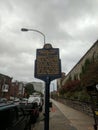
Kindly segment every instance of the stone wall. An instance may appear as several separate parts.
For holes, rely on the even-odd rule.
[[[91,107],[91,103],[89,102],[83,102],[76,100],[72,100],[61,98],[56,98],[58,99],[54,99],[68,106],[80,111],[90,116],[93,116],[93,113]]]
[[[93,45],[87,52],[79,61],[72,69],[66,76],[62,83],[62,85],[64,85],[66,81],[69,77],[70,75],[73,80],[75,75],[77,75],[78,79],[80,79],[80,74],[82,70],[82,67],[87,59],[92,60],[98,60],[98,41],[96,41]]]

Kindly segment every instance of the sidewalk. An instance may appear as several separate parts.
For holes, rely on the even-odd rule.
[[[74,125],[74,127],[78,129],[76,130],[95,130],[93,129],[94,119],[93,118],[81,112],[67,106],[61,103],[57,102],[53,100],[52,101],[59,109],[65,116],[70,122],[73,127]]]
[[[94,121],[92,117],[90,117],[87,115],[83,113],[73,109],[61,103],[57,102],[53,100],[51,100],[53,103],[53,107],[49,110],[51,111],[50,113],[49,128],[50,126],[49,130],[94,130],[93,127]],[[38,121],[35,125],[33,129],[32,127],[32,130],[44,130],[44,122],[43,118],[44,118],[43,114],[41,114]]]

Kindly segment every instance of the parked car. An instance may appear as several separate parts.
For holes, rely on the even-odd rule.
[[[0,103],[4,103],[5,102],[6,104],[7,100],[6,98],[0,98]]]
[[[9,104],[1,103],[0,106],[0,130],[30,130],[31,126],[30,121],[30,115],[27,111],[23,111],[25,110],[23,109],[18,105],[14,104]]]
[[[39,107],[37,103],[35,102],[27,102],[24,101],[20,102],[20,107],[24,109],[24,110],[29,112],[30,116],[30,118],[31,124],[35,124],[37,119],[39,116]]]
[[[35,98],[36,103],[37,102],[39,109],[40,113],[42,111],[43,107],[43,101],[42,97],[38,96]]]
[[[38,105],[39,111],[42,111],[43,106],[43,102],[44,102],[42,97],[37,95],[30,95],[29,100],[28,98],[28,103],[36,103]]]
[[[14,100],[14,102],[19,102],[21,100],[19,98],[15,97]]]
[[[20,100],[20,104],[21,103],[27,104],[28,103],[28,99],[27,98],[23,98]]]

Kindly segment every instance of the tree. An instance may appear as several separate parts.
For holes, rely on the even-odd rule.
[[[27,95],[27,97],[33,93],[34,92],[35,92],[33,84],[29,83],[27,84],[26,84],[25,88],[25,92]]]
[[[68,92],[72,92],[76,90],[80,87],[80,81],[78,80],[70,80],[69,82],[69,80],[59,89],[59,93],[62,95],[63,95]]]

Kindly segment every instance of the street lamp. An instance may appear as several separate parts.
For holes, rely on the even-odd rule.
[[[45,39],[46,39],[44,34],[40,31],[35,29],[33,29],[21,28],[21,31],[34,31],[40,33],[42,36],[43,34],[44,40],[44,46],[46,42],[45,43]]]

